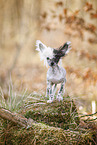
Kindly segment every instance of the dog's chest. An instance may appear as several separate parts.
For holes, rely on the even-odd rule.
[[[66,74],[66,72],[64,68],[59,68],[61,69],[57,68],[54,68],[56,69],[49,68],[49,69],[47,73],[47,80],[51,82],[52,83],[57,84],[63,82],[65,78]]]

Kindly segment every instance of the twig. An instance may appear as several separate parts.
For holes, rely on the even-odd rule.
[[[80,118],[88,116],[92,116],[96,114],[97,114],[97,112],[95,112],[95,113],[87,115],[80,116]]]

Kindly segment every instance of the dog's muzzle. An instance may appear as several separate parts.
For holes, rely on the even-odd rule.
[[[54,66],[54,62],[51,62],[51,66]]]

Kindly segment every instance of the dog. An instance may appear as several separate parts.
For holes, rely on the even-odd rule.
[[[39,40],[37,40],[36,43],[36,50],[39,52],[41,60],[44,60],[44,63],[46,66],[49,65],[49,68],[47,72],[47,84],[46,97],[49,97],[49,100],[46,102],[50,103],[54,101],[54,97],[56,90],[57,84],[61,84],[61,86],[59,90],[56,98],[58,101],[62,101],[63,99],[63,95],[65,91],[64,84],[65,86],[66,80],[66,71],[60,64],[59,66],[59,62],[61,62],[61,59],[70,51],[71,47],[71,42],[67,42],[63,45],[57,49],[49,47],[48,47],[45,45]]]

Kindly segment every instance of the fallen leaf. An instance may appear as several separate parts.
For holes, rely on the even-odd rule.
[[[92,13],[90,14],[91,18],[97,18],[97,13]]]
[[[66,18],[66,23],[71,23],[75,21],[76,20],[76,16],[73,15]]]
[[[92,32],[94,32],[96,30],[96,26],[92,24],[90,24],[87,26],[87,30],[88,29]]]
[[[45,12],[41,15],[42,17],[43,18],[45,19],[47,17],[47,13]]]
[[[90,39],[87,40],[91,43],[97,43],[97,39],[88,38]]]
[[[61,0],[60,2],[56,2],[55,5],[58,6],[63,6],[63,2]]]
[[[77,15],[80,11],[81,10],[76,10],[73,15]]]
[[[85,6],[84,5],[84,9],[86,12],[92,10],[93,8],[92,4],[91,4],[87,2]]]
[[[50,31],[50,27],[48,26],[47,26],[44,28],[48,31]]]
[[[67,16],[67,8],[66,8],[62,11],[64,11],[64,15]]]
[[[59,20],[62,21],[63,17],[60,13],[59,18]]]

